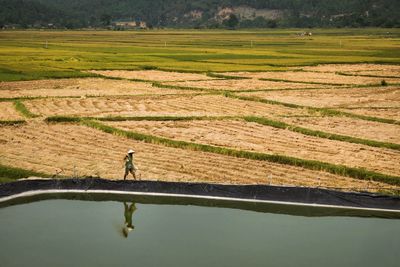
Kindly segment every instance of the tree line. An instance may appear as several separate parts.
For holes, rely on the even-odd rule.
[[[400,6],[400,0],[287,0],[67,0],[0,0],[0,27],[13,25],[20,28],[39,27],[74,28],[99,27],[107,27],[115,20],[134,20],[147,22],[149,27],[205,28],[264,28],[289,27],[400,27],[400,17],[398,13]],[[237,7],[244,6],[258,9],[279,10],[282,15],[277,18],[271,18],[260,16],[249,18],[241,17],[237,14],[232,14],[225,18],[218,18],[219,11],[225,7]],[[193,18],[189,15],[193,10],[202,15]]]

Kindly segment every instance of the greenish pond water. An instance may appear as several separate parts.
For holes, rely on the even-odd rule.
[[[185,200],[180,200],[175,205],[173,198],[166,201],[161,199],[127,197],[123,199],[94,201],[71,199],[47,199],[31,202],[27,200],[0,208],[0,266],[198,266],[364,266],[400,266],[400,220],[373,217],[341,216],[334,210],[266,205],[254,204],[237,208],[235,203],[208,201],[204,203],[185,205]]]

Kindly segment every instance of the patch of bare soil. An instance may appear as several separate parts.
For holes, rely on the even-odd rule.
[[[271,176],[272,183],[282,185],[315,186],[319,183],[323,186],[354,188],[364,189],[370,187],[389,187],[388,185],[374,182],[358,180],[306,169],[260,161],[242,159],[202,152],[185,150],[140,142],[108,134],[82,126],[63,124],[48,125],[40,122],[31,122],[27,125],[15,127],[9,126],[1,128],[0,135],[0,164],[3,164],[38,171],[69,176],[75,173],[81,176],[99,176],[111,179],[121,179],[124,171],[123,164],[123,158],[128,148],[133,148],[137,151],[135,161],[140,170],[143,179],[155,180],[245,184],[268,183]]]
[[[191,73],[171,72],[167,71],[151,70],[140,70],[136,71],[118,70],[114,70],[100,71],[92,70],[91,73],[99,74],[104,76],[120,78],[131,79],[145,80],[154,81],[179,81],[202,80],[207,80],[216,79],[203,74]]]
[[[318,72],[289,71],[288,71],[283,72],[237,72],[227,73],[227,75],[242,77],[246,77],[258,79],[273,79],[297,82],[316,83],[328,84],[347,85],[359,85],[380,84],[382,79],[374,77],[352,76],[340,75],[335,73],[325,72],[318,73]],[[392,83],[399,83],[400,79],[392,78],[387,78],[385,82]]]
[[[394,150],[379,148],[375,148],[363,145],[331,140],[305,135],[291,131],[238,120],[214,121],[194,121],[162,122],[146,121],[134,122],[130,121],[126,122],[108,122],[109,125],[127,130],[170,138],[177,140],[228,147],[243,150],[272,154],[278,154],[312,160],[316,160],[336,164],[344,165],[350,167],[361,167],[369,170],[394,175],[400,175],[400,165],[395,163],[400,161],[400,152]]]
[[[400,107],[400,87],[375,87],[373,88],[360,88],[338,89],[299,90],[291,91],[286,91],[282,90],[278,91],[256,92],[238,93],[241,95],[261,97],[260,98],[273,100],[307,106],[320,107],[358,107],[362,106],[373,107]]]
[[[360,138],[400,144],[400,126],[391,124],[382,123],[355,119],[344,117],[284,117],[280,119],[287,123],[306,128],[337,134],[351,136]]]
[[[154,87],[149,83],[128,81],[126,80],[115,80],[95,78],[85,78],[81,79],[66,79],[44,80],[29,81],[7,82],[0,82],[0,98],[31,97],[49,97],[72,96],[97,96],[120,95],[131,95],[154,94],[176,94],[187,93],[187,91],[167,89],[163,89]]]
[[[308,71],[325,72],[355,72],[378,71],[387,72],[395,71],[400,72],[400,65],[393,65],[367,64],[326,64],[322,65],[312,66],[296,67],[292,68],[295,69],[300,69]]]
[[[274,89],[284,89],[307,88],[319,88],[323,87],[320,85],[306,84],[285,82],[265,81],[254,79],[245,79],[239,80],[229,79],[227,80],[220,80],[198,81],[170,82],[165,84],[169,85],[178,86],[190,87],[195,88],[202,88],[216,90],[238,91],[241,90],[251,90]]]
[[[271,105],[234,99],[218,95],[206,95],[186,96],[139,97],[109,98],[105,97],[99,98],[73,99],[75,98],[40,99],[25,101],[24,102],[28,109],[33,113],[46,116],[63,115],[86,116],[163,116],[213,116],[256,115],[264,116],[295,115],[305,115],[309,112],[305,109],[295,109],[277,105]]]
[[[20,115],[20,114],[15,108],[13,103],[11,102],[0,102],[0,120],[19,120],[24,118]]]

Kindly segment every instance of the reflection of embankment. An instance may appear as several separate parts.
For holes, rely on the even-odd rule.
[[[311,217],[318,216],[346,216],[367,217],[400,218],[400,197],[380,196],[363,193],[348,193],[315,188],[285,187],[258,185],[239,186],[207,184],[155,182],[151,181],[132,182],[112,181],[97,179],[75,180],[70,179],[66,180],[27,180],[9,184],[0,185],[0,196],[4,198],[31,191],[46,190],[63,190],[62,194],[49,191],[34,195],[18,197],[4,201],[0,201],[0,208],[51,199],[61,199],[95,201],[113,201],[143,204],[174,205],[189,205],[247,210],[258,212],[294,215]],[[79,194],[72,190],[80,190]],[[89,189],[89,193],[82,192]]]

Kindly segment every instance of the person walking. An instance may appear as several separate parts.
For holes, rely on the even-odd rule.
[[[126,180],[126,178],[129,174],[130,172],[133,176],[134,180],[136,180],[136,172],[138,169],[133,163],[133,159],[135,152],[134,150],[130,149],[124,159],[125,163],[125,169],[124,180]]]

